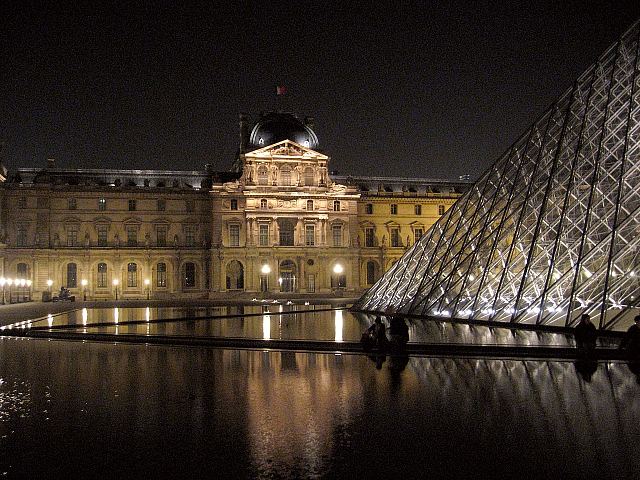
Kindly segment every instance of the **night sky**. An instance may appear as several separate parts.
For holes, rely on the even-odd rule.
[[[278,109],[314,117],[321,150],[332,156],[331,169],[344,173],[455,178],[462,173],[477,177],[640,15],[640,2],[506,2],[499,8],[492,2],[274,2],[262,1],[190,10],[161,3],[147,9],[64,13],[60,11],[26,12],[20,4],[0,7],[0,135],[7,143],[0,157],[8,168],[44,166],[47,157],[56,158],[58,166],[78,168],[200,169],[209,162],[218,170],[229,170],[238,146],[238,112],[246,112],[255,119],[261,111]],[[276,97],[276,85],[286,85],[287,96]]]

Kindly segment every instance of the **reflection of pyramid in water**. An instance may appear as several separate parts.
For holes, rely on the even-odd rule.
[[[639,26],[638,21],[612,46],[574,84],[474,185],[357,303],[356,309],[381,310],[393,306],[408,314],[539,324],[572,325],[584,311],[606,329],[625,328],[639,312],[640,241],[640,105]]]

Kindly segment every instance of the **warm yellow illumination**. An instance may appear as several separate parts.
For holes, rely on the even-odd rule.
[[[336,310],[334,319],[335,325],[335,342],[343,342],[343,323],[344,325],[343,316],[343,310]]]
[[[261,272],[262,274],[267,275],[271,272],[271,269],[269,265],[267,264],[263,264],[261,268]]]
[[[113,282],[112,282],[114,286],[117,286],[119,284],[119,280],[117,279],[113,279]]]
[[[150,281],[149,279],[145,279],[144,281],[144,285],[148,287],[150,285]]]
[[[48,279],[46,283],[49,288],[53,285],[53,280],[49,279]]]
[[[83,325],[86,325],[87,323],[88,312],[86,308],[83,308],[82,311],[82,321]]]
[[[343,273],[344,269],[342,265],[340,264],[335,264],[333,268],[333,272],[336,274],[340,274]]]
[[[51,327],[52,327],[53,323],[53,318],[52,314],[48,314],[47,316],[48,326]]]
[[[116,323],[117,324],[119,320],[119,310],[116,306],[116,308],[114,308],[114,323]]]
[[[270,316],[268,315],[263,315],[263,339],[266,340],[270,340],[270,335],[271,327]]]
[[[149,322],[150,320],[150,308],[148,307],[146,307],[145,314],[146,322]]]
[[[88,281],[86,279],[82,279],[81,282],[82,287],[86,287],[88,285]]]

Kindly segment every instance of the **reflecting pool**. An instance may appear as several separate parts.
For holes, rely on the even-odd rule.
[[[122,477],[143,476],[147,478],[223,477],[246,478],[413,478],[465,476],[503,478],[507,477],[556,478],[560,471],[563,478],[635,478],[640,468],[637,446],[640,433],[639,378],[624,363],[608,362],[577,365],[571,362],[412,357],[371,359],[362,355],[349,355],[61,341],[5,337],[0,340],[0,472],[9,478]]]

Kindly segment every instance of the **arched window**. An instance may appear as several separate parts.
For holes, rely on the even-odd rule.
[[[130,287],[137,287],[138,282],[137,281],[137,264],[135,263],[128,263],[127,268],[127,286]]]
[[[107,281],[107,275],[108,271],[107,264],[105,263],[99,263],[97,267],[97,287],[100,288],[105,288],[108,286]]]
[[[267,185],[268,183],[268,171],[266,166],[262,165],[263,166],[258,167],[258,184],[261,185]]]
[[[306,207],[308,211],[313,211],[314,207],[313,200],[307,200],[307,207]]]
[[[304,182],[305,186],[311,186],[315,185],[314,171],[311,167],[307,167],[304,171]]]
[[[185,288],[194,288],[196,285],[196,268],[194,263],[188,262],[184,264],[184,268],[183,287]]]
[[[290,186],[291,184],[291,168],[289,165],[285,165],[281,167],[281,184],[285,186]]]
[[[157,264],[156,270],[157,274],[156,286],[162,288],[167,286],[167,272],[166,263],[161,262]]]
[[[18,263],[16,267],[17,278],[20,279],[25,279],[25,280],[29,278],[29,268],[28,264],[24,263]]]
[[[263,209],[267,209],[268,205],[267,200],[265,199],[261,199],[260,202],[260,208]]]
[[[371,285],[375,283],[375,274],[376,268],[375,262],[371,261],[368,261],[366,267],[366,278],[367,284]]]
[[[77,288],[77,265],[74,263],[69,263],[67,266],[67,276],[66,287],[69,288]]]

